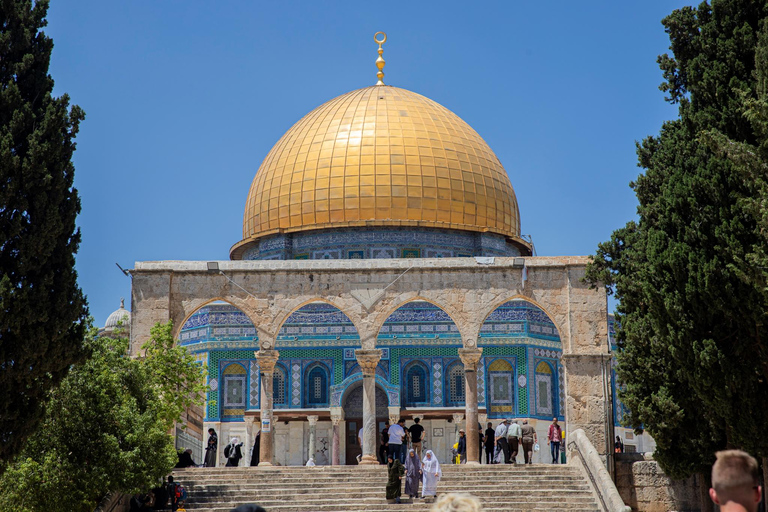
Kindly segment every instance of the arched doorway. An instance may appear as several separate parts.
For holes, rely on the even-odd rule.
[[[343,408],[345,416],[347,430],[346,434],[345,465],[357,465],[357,455],[362,455],[362,450],[358,438],[358,433],[363,424],[363,388],[361,384],[349,391],[343,403]],[[377,432],[376,447],[378,457],[378,450],[381,443],[381,433],[388,418],[388,401],[386,393],[377,386],[375,389],[375,399]]]

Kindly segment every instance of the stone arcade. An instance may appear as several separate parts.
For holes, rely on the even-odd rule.
[[[175,337],[208,369],[209,391],[203,411],[189,411],[186,430],[177,431],[177,446],[194,448],[200,458],[208,427],[218,430],[221,450],[231,437],[240,436],[249,451],[256,432],[261,429],[261,464],[301,465],[311,457],[319,464],[352,464],[360,454],[363,464],[375,464],[380,431],[385,420],[422,418],[426,446],[446,462],[460,426],[467,426],[469,463],[480,460],[477,425],[507,417],[531,420],[542,440],[552,416],[564,421],[568,432],[581,427],[601,454],[610,452],[613,418],[609,328],[605,293],[582,284],[587,257],[533,257],[531,240],[521,235],[519,208],[509,177],[493,151],[469,125],[444,107],[416,93],[383,84],[382,45],[387,37],[379,38],[379,84],[336,97],[306,115],[278,140],[259,168],[246,199],[242,239],[230,249],[230,261],[202,262],[169,261],[136,263],[132,276],[131,351],[137,352],[155,322],[173,321]],[[356,432],[363,427],[363,443],[359,446]]]

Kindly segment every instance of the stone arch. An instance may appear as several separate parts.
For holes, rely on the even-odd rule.
[[[346,378],[339,384],[331,386],[331,398],[330,407],[342,407],[349,393],[355,388],[362,384],[363,377],[362,373],[356,373]],[[400,407],[400,395],[399,388],[390,384],[379,375],[375,375],[375,381],[376,387],[382,389],[387,395],[388,406],[393,407]]]
[[[174,339],[178,340],[181,332],[186,324],[193,315],[202,308],[211,304],[218,302],[224,302],[234,307],[247,316],[249,320],[255,327],[257,323],[249,313],[245,303],[235,300],[232,298],[215,297],[206,299],[194,299],[182,304],[183,321],[177,323],[176,318],[172,318],[173,322],[172,334]]]
[[[540,311],[554,327],[558,345],[557,350],[562,350],[562,346],[561,331],[557,324],[550,314],[536,302],[525,297],[515,296],[494,305],[494,308],[486,314],[482,322],[478,326],[477,338],[480,340],[483,333],[483,328],[493,314],[506,305],[514,302],[525,303],[530,306],[532,306]],[[543,337],[548,335],[546,333],[542,332]]]
[[[303,309],[314,304],[324,304],[332,307],[339,313],[354,327],[357,341],[359,345],[361,338],[361,332],[354,320],[350,316],[341,306],[328,298],[320,297],[304,300],[297,304],[276,323],[276,328],[274,332],[275,342],[276,347],[280,341],[285,341],[285,339],[280,340],[282,330],[289,322],[292,316],[298,313]],[[347,339],[344,344],[349,345],[349,341],[355,341]]]
[[[555,326],[560,336],[562,337],[563,329],[561,325],[559,325],[550,309],[539,302],[519,293],[514,293],[496,300],[491,305],[486,311],[481,321],[477,325],[479,335],[479,328],[487,321],[488,317],[500,307],[509,302],[517,300],[524,301],[535,306],[545,313],[550,320]]]
[[[447,316],[455,327],[457,332],[459,335],[459,341],[463,344],[463,334],[459,325],[454,317],[439,304],[433,301],[417,296],[400,303],[395,307],[387,309],[388,313],[384,320],[377,324],[375,328],[377,346],[380,344],[379,341],[386,323],[400,310],[410,304],[422,302],[429,304]],[[439,336],[439,331],[435,334]]]
[[[372,330],[375,334],[374,339],[378,339],[381,329],[388,319],[398,310],[409,303],[416,302],[426,302],[431,304],[441,310],[448,315],[453,323],[457,328],[462,340],[465,338],[464,333],[465,329],[461,328],[466,324],[464,316],[457,310],[449,305],[445,305],[423,294],[416,294],[403,300],[402,295],[396,297],[397,300],[389,303],[386,308],[378,311],[375,315]]]

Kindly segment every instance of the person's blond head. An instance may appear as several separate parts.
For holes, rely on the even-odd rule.
[[[448,493],[440,496],[436,501],[431,509],[431,512],[482,512],[483,508],[479,500],[471,495],[462,493]]]
[[[748,510],[757,510],[757,505],[760,500],[760,492],[757,461],[751,456],[740,450],[727,450],[716,453],[716,461],[712,468],[712,487],[710,491],[710,497],[714,502],[722,507],[727,506],[729,502],[740,505]]]

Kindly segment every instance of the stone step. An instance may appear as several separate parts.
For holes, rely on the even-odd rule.
[[[432,506],[420,499],[397,505],[387,503],[384,497],[387,474],[386,466],[322,466],[313,468],[293,467],[192,468],[174,471],[175,480],[182,483],[188,491],[187,510],[198,512],[227,512],[242,503],[258,503],[271,512],[387,512],[397,510],[428,511]],[[595,512],[599,507],[589,483],[578,469],[571,466],[551,465],[513,465],[469,466],[448,465],[442,467],[443,475],[438,488],[439,493],[456,492],[468,492],[478,497],[483,503],[485,512],[545,512]]]

